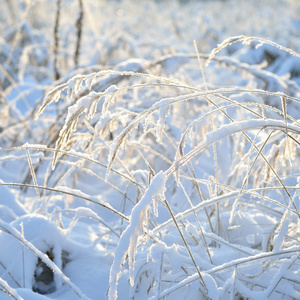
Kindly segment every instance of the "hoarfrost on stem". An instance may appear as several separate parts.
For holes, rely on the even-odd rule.
[[[109,295],[109,299],[112,300],[117,299],[117,290],[118,280],[121,274],[121,267],[125,260],[127,254],[128,256],[129,267],[130,275],[130,283],[132,287],[134,284],[134,263],[136,251],[138,244],[138,237],[143,231],[144,226],[146,222],[146,218],[147,212],[152,201],[154,208],[154,212],[158,212],[156,207],[157,201],[152,200],[158,197],[163,197],[166,189],[165,184],[167,179],[166,174],[161,170],[153,179],[150,185],[143,196],[141,200],[136,205],[133,209],[130,218],[130,222],[120,238],[119,244],[115,252],[115,258],[110,270],[110,275],[109,282],[110,286]]]

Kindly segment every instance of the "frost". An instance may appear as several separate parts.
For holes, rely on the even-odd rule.
[[[89,74],[85,79],[86,85],[87,85],[89,89],[91,89],[94,83],[96,78],[95,73],[91,73],[93,74]]]
[[[168,113],[169,106],[166,104],[165,104],[161,106],[159,110],[159,118],[158,122],[156,126],[156,139],[158,143],[161,143],[162,141],[162,133],[164,129],[165,125],[166,114]]]
[[[33,278],[33,262],[35,261],[35,257],[38,257],[49,266],[58,277],[55,280],[57,288],[61,284],[60,279],[64,282],[80,297],[84,299],[88,299],[70,280],[69,278],[64,275],[59,267],[46,255],[37,248],[53,245],[55,250],[54,251],[59,251],[59,247],[58,240],[59,236],[58,229],[52,224],[47,222],[46,218],[35,216],[37,217],[32,216],[21,218],[14,222],[13,226],[0,220],[0,228],[10,235],[0,235],[0,239],[6,244],[11,246],[11,243],[15,243],[14,251],[18,251],[17,243],[19,242],[27,247],[32,252],[28,252],[28,259],[27,257],[28,266],[26,270],[27,274],[26,279],[26,287],[31,287],[31,278]],[[24,227],[25,237],[15,228],[21,229],[22,225]],[[57,263],[60,264],[60,255],[56,252]],[[47,240],[41,240],[42,235]],[[39,240],[34,239],[38,236],[40,236]],[[32,241],[36,244],[34,245],[29,241]],[[4,249],[1,250],[3,256]],[[17,267],[15,263],[13,267]],[[46,244],[48,240],[49,244]]]
[[[103,94],[105,97],[105,99],[102,108],[102,114],[105,115],[109,112],[108,111],[109,105],[113,103],[114,99],[113,100],[115,92],[119,89],[114,85],[112,85],[108,87]]]
[[[23,300],[25,299],[21,297],[16,290],[10,287],[6,281],[1,278],[0,279],[0,285],[4,290],[7,293],[12,297],[18,300]]]
[[[1,5],[0,70],[0,250],[0,299],[77,299],[88,297],[92,300],[118,297],[124,299],[258,299],[300,299],[299,266],[299,190],[300,74],[299,41],[296,32],[300,30],[300,23],[297,19],[297,1],[277,1],[275,6],[261,0],[239,1],[173,1],[166,11],[164,1],[143,1],[137,6],[131,0],[111,1],[67,1],[68,10],[74,14],[65,13],[64,1],[41,0],[32,6],[25,1],[6,1]],[[50,11],[56,13],[57,21],[46,18]],[[49,40],[59,47],[57,52],[49,47]],[[235,36],[237,28],[243,28],[243,35]],[[203,70],[201,62],[206,60],[209,64]]]
[[[79,74],[75,76],[70,80],[68,82],[68,98],[71,100],[75,98],[75,97],[78,93],[82,86],[82,81],[83,83],[84,77],[80,74]]]
[[[146,191],[139,203],[133,208],[130,218],[130,222],[121,237],[117,248],[116,248],[114,261],[111,267],[110,272],[110,277],[109,282],[110,286],[109,293],[109,300],[117,299],[117,290],[118,280],[120,276],[121,268],[127,253],[128,257],[130,276],[130,283],[132,287],[134,284],[134,263],[136,251],[138,244],[138,240],[139,236],[143,233],[144,227],[146,220],[146,214],[152,201],[154,197],[164,197],[165,189],[166,177],[163,172],[159,172],[153,179],[149,187]]]
[[[289,213],[290,208],[290,206],[288,210],[286,210],[286,211],[282,217],[282,218],[279,225],[279,232],[274,239],[273,246],[273,251],[276,252],[280,250],[282,246],[284,238],[288,231],[289,222],[290,212]]]
[[[210,55],[206,63],[206,67],[208,65],[212,59],[219,51],[228,46],[234,43],[238,42],[242,42],[246,45],[249,45],[252,41],[256,41],[260,42],[256,45],[256,49],[266,43],[278,48],[279,49],[288,52],[288,53],[297,57],[300,57],[300,55],[296,52],[290,49],[269,40],[263,39],[264,38],[246,36],[240,35],[241,36],[236,36],[226,39],[213,50]]]
[[[285,126],[284,122],[280,120],[274,120],[270,119],[266,120],[258,119],[255,119],[251,120],[247,120],[226,125],[222,126],[223,127],[219,129],[212,132],[210,132],[204,137],[206,138],[205,143],[210,144],[225,137],[234,133],[258,128],[263,127],[279,127],[284,128]],[[292,126],[297,130],[300,130],[297,125],[296,127]]]
[[[71,194],[75,194],[79,196],[78,197],[88,198],[89,196],[89,195],[77,189],[73,189],[66,186],[58,186],[56,187],[59,191]]]

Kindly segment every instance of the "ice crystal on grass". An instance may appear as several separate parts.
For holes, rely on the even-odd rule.
[[[110,270],[110,281],[109,300],[117,299],[117,287],[122,265],[123,265],[127,254],[128,256],[129,270],[130,274],[129,277],[131,286],[134,286],[134,271],[135,257],[138,245],[138,238],[144,233],[144,229],[147,221],[147,213],[152,202],[155,212],[157,212],[157,201],[152,200],[157,197],[164,198],[166,179],[164,172],[159,172],[152,180],[149,187],[139,202],[133,209],[130,217],[129,224],[120,238],[118,246],[115,252],[115,258]]]
[[[1,33],[0,62],[0,228],[0,299],[104,299],[193,299],[299,299],[299,293],[299,157],[300,109],[299,40],[295,32],[299,29],[296,0],[270,5],[258,0],[240,2],[236,0],[214,1],[213,8],[209,1],[143,1],[137,6],[129,1],[66,1],[41,0],[28,2],[3,1],[0,28]],[[57,22],[44,16],[56,12]],[[201,62],[206,60],[208,64],[204,70]],[[85,17],[79,23],[78,14]]]

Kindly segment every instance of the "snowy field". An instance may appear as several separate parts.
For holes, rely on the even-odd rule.
[[[97,0],[0,0],[0,299],[46,300],[101,299],[139,300],[150,299],[300,299],[300,67],[300,5],[298,0],[129,1]]]

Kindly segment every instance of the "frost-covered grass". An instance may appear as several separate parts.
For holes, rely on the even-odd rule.
[[[0,86],[0,299],[286,299],[300,299],[299,264],[299,197],[300,67],[297,10],[297,1],[279,1],[272,7],[259,1],[211,1],[181,3],[173,1],[160,2],[108,1],[85,1],[81,36],[79,32],[80,1],[53,1],[41,0],[34,3],[7,1],[1,5]]]

